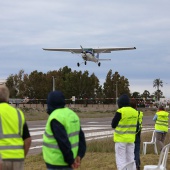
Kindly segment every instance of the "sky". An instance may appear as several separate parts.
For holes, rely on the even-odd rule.
[[[170,98],[170,12],[169,8],[170,4],[169,0],[159,1],[161,0],[145,0],[141,1],[131,0],[125,1],[109,0],[105,1],[91,0],[82,1],[80,0],[64,0],[60,1],[52,0],[48,1],[44,0],[28,0],[30,1],[17,0],[13,1],[9,0],[1,1],[0,9],[1,13],[0,18],[0,80],[5,79],[12,74],[18,74],[19,70],[23,69],[25,73],[29,74],[36,70],[45,73],[52,70],[57,70],[66,66],[74,70],[83,72],[87,70],[90,75],[94,73],[99,79],[101,84],[105,81],[107,74],[111,69],[114,74],[116,70],[121,76],[125,76],[129,81],[131,94],[136,91],[142,94],[147,89],[151,94],[157,89],[153,87],[153,81],[159,78],[163,81],[163,85],[160,89],[163,93],[165,97]],[[100,68],[96,63],[88,62],[86,66],[83,64],[77,68],[77,62],[83,62],[80,55],[63,52],[53,52],[41,50],[43,48],[79,48],[81,44],[85,48],[112,47],[136,47],[136,50],[118,51],[106,54],[100,54],[100,58],[110,58],[112,61],[102,61]]]

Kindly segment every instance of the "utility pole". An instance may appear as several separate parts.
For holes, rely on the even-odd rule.
[[[57,79],[53,76],[52,75],[53,81],[53,91],[55,91],[55,79]]]
[[[116,104],[117,106],[118,95],[118,91],[117,84],[117,80],[116,83]]]

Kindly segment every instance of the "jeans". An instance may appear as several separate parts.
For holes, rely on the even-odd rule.
[[[162,133],[164,132],[156,132],[156,142],[159,148],[159,149],[161,153],[162,148],[164,147],[164,143],[166,136],[167,133],[166,132]]]

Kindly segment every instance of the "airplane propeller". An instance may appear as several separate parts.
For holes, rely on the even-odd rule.
[[[82,48],[82,53],[86,55],[86,52],[82,46],[80,44],[81,50]]]
[[[82,50],[82,53],[86,56],[82,58],[84,58],[84,60],[87,60],[88,56],[87,58],[86,52],[81,45],[80,46]],[[86,61],[85,64],[86,66]]]

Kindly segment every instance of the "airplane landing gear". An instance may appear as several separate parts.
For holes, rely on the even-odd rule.
[[[78,68],[81,64],[85,63],[84,64],[86,65],[87,64],[86,60],[85,62],[79,63],[77,63]]]
[[[100,68],[101,63],[99,61],[98,65]]]

